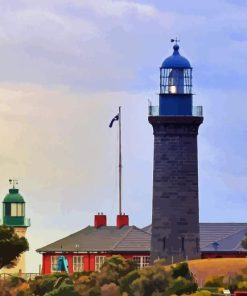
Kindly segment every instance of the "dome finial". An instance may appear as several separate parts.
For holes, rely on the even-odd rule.
[[[14,179],[9,179],[9,180],[10,185],[14,186],[11,188],[14,189],[17,187],[14,187],[18,185],[18,180],[13,178]]]
[[[171,39],[171,42],[174,43],[175,43],[173,47],[174,51],[177,52],[178,52],[179,48],[178,42],[180,42],[180,40],[176,37],[175,39]]]

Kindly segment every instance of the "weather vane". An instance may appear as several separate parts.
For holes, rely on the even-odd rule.
[[[176,46],[178,43],[179,42],[181,41],[177,39],[177,36],[175,39],[171,39],[172,44],[174,41]]]
[[[14,190],[15,188],[18,184],[18,180],[13,178],[11,179],[9,179],[9,180],[10,185],[12,185]]]

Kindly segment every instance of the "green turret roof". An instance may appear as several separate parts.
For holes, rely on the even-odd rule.
[[[10,190],[9,188],[9,193],[6,195],[3,201],[3,203],[25,203],[24,199],[23,198],[19,193],[19,190],[15,188],[11,188]]]

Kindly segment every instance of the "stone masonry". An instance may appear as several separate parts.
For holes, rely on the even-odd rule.
[[[195,259],[200,257],[199,242],[199,213],[198,190],[198,169],[197,146],[197,137],[199,125],[203,122],[203,117],[187,116],[149,116],[149,122],[153,126],[154,134],[154,160],[153,183],[153,202],[152,225],[151,256],[151,263],[157,259],[164,258],[166,264],[187,259]]]

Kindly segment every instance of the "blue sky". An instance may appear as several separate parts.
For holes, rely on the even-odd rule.
[[[1,16],[0,21],[0,135],[1,139],[0,162],[0,194],[4,197],[8,189],[8,179],[13,176],[20,180],[20,189],[26,199],[28,216],[32,221],[29,236],[31,250],[28,255],[28,271],[37,271],[42,256],[35,254],[35,249],[93,223],[93,215],[99,211],[107,213],[109,224],[114,224],[117,211],[117,128],[108,129],[109,120],[116,115],[119,104],[123,109],[124,211],[130,215],[130,223],[141,227],[151,223],[153,140],[152,129],[147,120],[148,98],[156,105],[159,85],[159,67],[164,59],[173,52],[170,38],[177,37],[181,40],[180,52],[189,59],[193,67],[194,105],[203,105],[205,118],[199,134],[200,221],[246,221],[247,164],[246,155],[247,119],[246,115],[247,79],[246,69],[247,35],[247,1],[150,1],[71,0],[13,1],[0,1]]]

